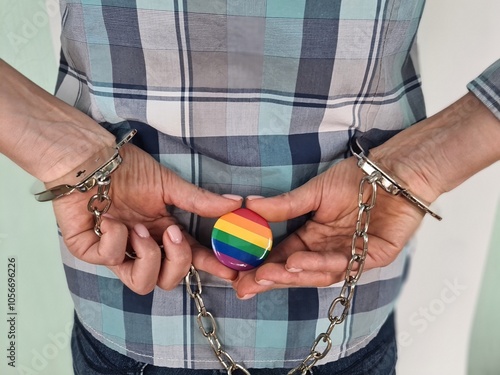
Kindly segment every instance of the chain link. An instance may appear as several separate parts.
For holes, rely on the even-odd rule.
[[[208,341],[213,351],[221,364],[229,375],[233,374],[236,370],[246,375],[250,375],[250,372],[243,366],[235,362],[229,354],[223,348],[220,340],[217,335],[217,327],[216,322],[213,316],[206,308],[202,296],[202,286],[200,276],[197,270],[192,265],[185,279],[186,290],[189,296],[193,299],[198,312],[197,319],[198,326],[202,334]]]
[[[328,317],[330,324],[326,332],[319,334],[314,343],[308,356],[296,367],[289,372],[288,375],[299,374],[303,375],[312,374],[311,368],[321,359],[325,357],[331,347],[331,334],[336,326],[343,323],[348,314],[357,284],[361,276],[368,251],[368,232],[370,221],[370,212],[375,207],[377,188],[377,181],[382,177],[376,172],[370,175],[364,176],[360,182],[358,198],[358,212],[355,230],[351,243],[351,257],[346,270],[344,283],[342,288],[338,297],[333,300],[328,311]],[[366,197],[365,187],[371,184],[372,190],[370,197]],[[327,345],[322,351],[318,351],[317,348],[322,343]],[[358,251],[358,242],[362,242],[362,250]]]
[[[95,176],[95,180],[98,186],[98,190],[96,194],[91,197],[88,203],[87,208],[89,212],[91,212],[94,218],[94,231],[98,237],[102,237],[102,233],[100,228],[102,220],[102,215],[106,213],[109,209],[111,205],[112,201],[108,194],[110,189],[111,179],[110,174],[106,175],[99,172]]]

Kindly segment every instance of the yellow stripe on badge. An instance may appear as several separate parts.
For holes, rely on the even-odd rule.
[[[224,220],[225,218],[217,221],[214,227],[218,229],[227,233],[230,233],[239,238],[267,250],[271,246],[272,242],[269,237],[272,235],[271,230],[269,229],[254,223],[253,224],[257,225],[264,229],[268,229],[268,233],[267,238],[250,230],[244,228],[231,222]]]
[[[231,212],[223,216],[222,220],[226,221],[256,233],[257,234],[264,237],[268,237],[272,234],[270,229],[268,225],[264,226],[263,224],[256,221],[254,221],[258,219],[252,217],[252,216],[247,214],[248,217],[240,216],[242,215],[241,211],[238,215],[238,213]]]

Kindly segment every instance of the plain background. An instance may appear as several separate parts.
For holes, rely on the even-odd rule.
[[[423,374],[475,375],[500,374],[500,331],[496,319],[500,314],[499,277],[500,243],[500,162],[472,178],[454,191],[443,196],[432,206],[445,218],[442,223],[426,217],[417,235],[417,244],[409,279],[398,304],[399,355],[398,374],[406,375]],[[68,375],[72,373],[69,346],[69,332],[72,322],[72,307],[60,261],[56,227],[50,204],[37,203],[30,193],[33,179],[0,154],[0,374],[33,374]],[[500,56],[500,3],[496,0],[429,0],[418,37],[421,69],[429,116],[466,93],[465,85]],[[57,0],[0,0],[0,56],[50,92],[54,84],[57,56],[57,29],[51,30],[48,21],[57,24]],[[7,264],[10,257],[16,257],[17,273],[17,369],[7,367],[7,317],[6,276]]]

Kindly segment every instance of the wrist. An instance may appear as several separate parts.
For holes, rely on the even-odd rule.
[[[113,146],[115,142],[113,135],[107,131],[85,114],[63,102],[36,85],[0,59],[0,108],[0,151],[29,173],[44,182],[49,182],[63,176],[104,148]]]
[[[437,174],[433,172],[437,167],[436,162],[428,145],[418,142],[416,138],[403,139],[399,136],[370,151],[370,158],[382,168],[390,173],[394,178],[411,191],[416,194],[427,204],[433,203],[439,196],[445,192],[442,182]]]
[[[494,162],[500,159],[500,151],[498,147],[500,140],[500,122],[474,95],[469,93],[452,105],[433,116],[401,132],[382,145],[371,150],[370,156],[376,162],[391,172],[412,191],[421,197],[426,203],[431,203],[442,194],[453,189],[470,177]]]
[[[357,165],[365,174],[370,182],[375,182],[384,190],[388,193],[394,196],[400,196],[404,198],[413,205],[425,213],[429,214],[438,220],[442,220],[442,217],[429,208],[429,203],[416,195],[404,184],[392,174],[368,157],[368,152],[363,149],[358,139],[352,139],[350,146],[352,152],[358,160]]]
[[[36,198],[40,202],[53,200],[70,194],[76,191],[83,193],[87,192],[97,185],[102,186],[108,186],[109,190],[110,175],[118,168],[122,161],[122,158],[119,152],[120,148],[129,141],[136,134],[136,130],[131,130],[113,147],[109,147],[105,148],[65,175],[55,180],[45,184],[48,189],[34,194]]]
[[[115,144],[115,137],[96,123],[93,124],[93,129],[71,121],[71,123],[58,121],[40,125],[44,128],[39,131],[39,137],[42,141],[37,152],[40,157],[31,159],[26,169],[34,176],[45,183],[52,183],[65,177],[77,169],[82,170],[87,168],[80,168],[86,164],[98,163],[103,158],[108,156]],[[29,147],[30,140],[28,141],[26,147]]]

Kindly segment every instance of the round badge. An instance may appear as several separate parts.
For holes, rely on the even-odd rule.
[[[245,208],[240,208],[219,218],[215,224],[212,233],[212,247],[216,256],[221,263],[235,270],[248,270],[259,266],[265,259],[271,250],[273,241],[272,232],[266,220],[255,212]]]

